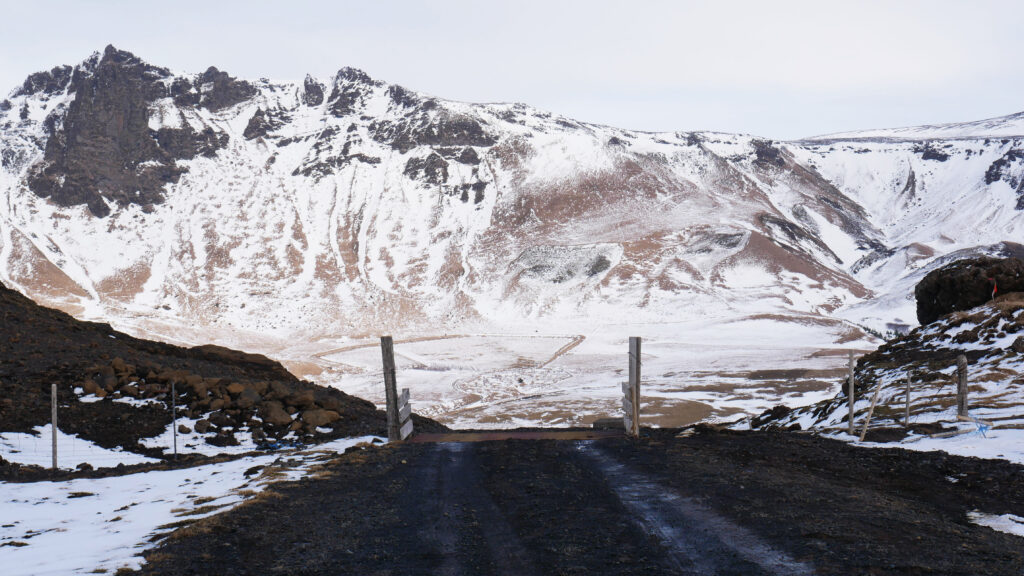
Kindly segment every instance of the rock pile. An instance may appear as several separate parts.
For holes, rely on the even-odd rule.
[[[1024,261],[1017,258],[1000,259],[985,257],[959,260],[935,270],[926,275],[915,288],[918,321],[923,325],[930,323],[951,312],[969,310],[987,302],[993,298],[993,290],[997,289],[996,296],[1013,292],[1024,292]]]
[[[207,377],[182,369],[167,369],[157,364],[132,365],[119,357],[87,369],[89,376],[79,383],[83,395],[93,395],[100,398],[130,398],[160,402],[170,407],[173,393],[179,416],[196,419],[195,432],[209,435],[208,442],[217,445],[234,445],[238,443],[233,434],[240,428],[248,428],[257,442],[269,438],[279,438],[290,432],[305,436],[328,434],[345,427],[346,422],[364,419],[376,411],[373,405],[332,389],[315,386],[306,382],[260,381],[243,381],[219,377]]]

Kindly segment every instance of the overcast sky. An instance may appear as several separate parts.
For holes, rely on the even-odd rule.
[[[519,101],[581,120],[641,130],[719,130],[786,139],[845,130],[972,120],[1024,111],[1024,1],[714,1],[455,1],[403,2],[174,0],[169,2],[0,0],[0,92],[9,93],[31,72],[79,62],[111,43],[152,63],[180,71],[200,72],[211,64],[240,77],[300,81],[307,72],[325,79],[342,66],[359,67],[376,78],[445,98],[469,101]]]

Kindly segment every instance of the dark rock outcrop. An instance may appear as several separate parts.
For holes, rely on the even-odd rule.
[[[49,71],[38,72],[30,75],[23,84],[13,95],[15,97],[39,93],[52,94],[60,93],[67,87],[71,80],[72,70],[71,66],[58,66]]]
[[[211,66],[202,74],[191,80],[184,78],[176,79],[171,88],[171,95],[177,105],[202,107],[212,111],[217,111],[240,103],[252,97],[257,93],[257,89],[248,82],[234,78],[227,73]]]
[[[950,312],[968,310],[992,300],[994,288],[1001,294],[1012,292],[1024,292],[1024,261],[1017,258],[1000,259],[984,257],[956,261],[931,272],[922,279],[915,288],[918,321],[922,324],[927,324]]]
[[[438,185],[445,183],[448,179],[448,164],[438,153],[432,153],[425,158],[410,158],[407,162],[403,173],[408,177],[415,180],[421,180],[431,184]]]
[[[266,111],[259,107],[248,123],[243,133],[243,137],[249,140],[265,136],[280,127],[289,120],[289,116],[282,111]]]
[[[308,106],[318,106],[322,104],[324,100],[324,89],[322,85],[317,82],[311,76],[307,75],[304,82],[304,91],[302,97],[303,102]]]
[[[401,153],[405,153],[417,146],[448,147],[463,147],[467,146],[484,147],[491,147],[497,142],[496,138],[488,133],[479,121],[471,117],[444,113],[434,115],[426,112],[419,112],[400,122],[384,121],[373,122],[369,127],[371,137],[376,141],[390,146]]]
[[[149,65],[130,53],[108,46],[102,55],[73,70],[69,90],[75,94],[65,113],[47,118],[45,125],[48,135],[43,161],[34,168],[28,179],[29,188],[40,197],[47,197],[62,206],[86,204],[94,215],[102,217],[110,213],[110,202],[119,205],[136,204],[144,206],[162,203],[165,186],[178,180],[185,169],[177,165],[177,160],[194,158],[198,155],[211,156],[227,144],[228,136],[208,128],[198,133],[190,127],[151,129],[149,125],[150,106],[156,101],[176,93],[186,102],[190,83],[182,78],[168,89],[163,82],[171,76],[168,70]],[[217,109],[251,96],[256,89],[212,68],[198,78],[204,91],[201,97],[195,92],[196,103],[211,109]],[[40,91],[59,89],[64,69],[56,69],[42,76],[34,75],[25,83]]]
[[[762,168],[777,167],[785,167],[785,160],[780,149],[774,145],[773,141],[767,140],[756,139],[751,142],[754,148],[755,156],[754,163]]]

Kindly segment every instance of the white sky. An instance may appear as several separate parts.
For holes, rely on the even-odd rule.
[[[1024,110],[1024,2],[1010,1],[665,1],[409,1],[196,1],[0,0],[0,94],[13,90],[31,72],[80,61],[111,43],[154,64],[197,74],[212,64],[239,77],[301,80],[307,72],[325,79],[342,66],[357,66],[376,78],[445,98],[470,101],[519,101],[581,120],[643,130],[709,130],[744,132],[782,139],[846,130],[982,119]]]

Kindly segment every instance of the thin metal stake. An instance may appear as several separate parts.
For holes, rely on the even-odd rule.
[[[57,446],[57,432],[58,428],[57,413],[57,386],[55,383],[51,385],[51,407],[52,441],[52,469],[56,471],[58,467]]]
[[[178,452],[177,447],[177,432],[178,434],[176,419],[176,390],[175,381],[172,378],[171,385],[172,420],[173,440],[173,457],[176,461]]]

